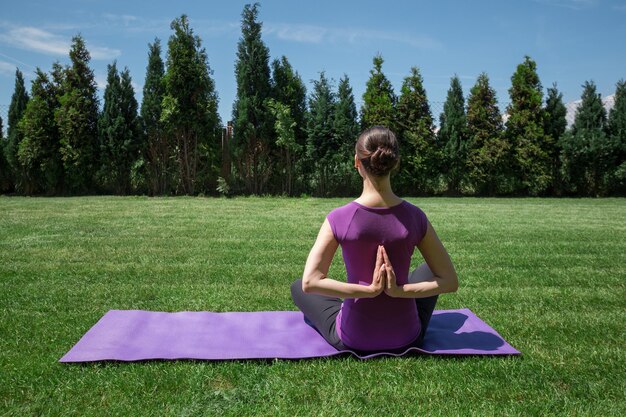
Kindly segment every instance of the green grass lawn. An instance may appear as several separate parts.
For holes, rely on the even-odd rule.
[[[522,357],[497,358],[479,357],[449,358],[414,356],[362,361],[349,356],[322,359],[224,362],[184,361],[128,363],[59,364],[58,360],[108,309],[142,309],[160,311],[220,311],[294,310],[288,285],[301,275],[309,251],[327,212],[351,199],[237,198],[233,199],[102,197],[72,198],[0,198],[0,415],[107,415],[124,416],[181,415],[446,415],[571,415],[626,416],[626,199],[561,199],[409,198],[425,211],[450,254],[459,275],[459,292],[441,297],[438,309],[469,307],[523,353]],[[341,256],[338,251],[329,276],[346,279]],[[423,262],[417,250],[412,265]]]

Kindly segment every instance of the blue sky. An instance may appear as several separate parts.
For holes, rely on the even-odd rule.
[[[333,1],[270,1],[261,1],[260,18],[264,25],[263,38],[269,48],[272,59],[286,56],[310,89],[310,80],[317,78],[321,70],[337,81],[344,73],[349,76],[356,100],[360,104],[375,54],[380,53],[385,60],[383,68],[397,92],[412,66],[420,67],[429,101],[444,102],[451,75],[457,74],[461,79],[466,97],[479,72],[487,71],[500,103],[507,103],[511,76],[525,55],[530,55],[537,63],[544,90],[556,81],[567,102],[579,99],[584,80],[594,80],[603,96],[613,94],[617,80],[626,77],[626,0],[549,0]],[[28,1],[0,0],[0,105],[9,104],[14,87],[15,66],[24,71],[29,90],[35,66],[49,72],[54,61],[69,63],[67,53],[73,35],[81,32],[92,55],[91,64],[100,88],[104,89],[107,64],[117,59],[119,69],[128,66],[140,101],[147,62],[148,43],[159,37],[164,45],[164,60],[172,20],[184,13],[188,15],[192,27],[206,49],[220,100],[219,111],[224,121],[229,120],[236,91],[234,72],[237,43],[240,36],[240,17],[245,1],[153,1],[147,2],[78,0]]]

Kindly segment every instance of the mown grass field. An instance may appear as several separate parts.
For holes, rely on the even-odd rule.
[[[289,296],[289,284],[302,273],[306,258],[326,213],[350,199],[86,197],[82,198],[0,198],[0,415],[117,416],[268,415],[427,415],[431,416],[548,415],[626,416],[626,199],[564,199],[410,198],[426,213],[454,261],[461,282],[458,293],[442,296],[438,308],[470,308],[524,354],[513,358],[445,358],[418,356],[361,361],[349,356],[329,359],[215,362],[191,361],[125,363],[61,364],[56,361],[109,309],[143,309],[159,311],[207,310],[212,311],[296,310]],[[341,255],[338,251],[329,275],[345,280]],[[413,266],[423,261],[416,250]]]

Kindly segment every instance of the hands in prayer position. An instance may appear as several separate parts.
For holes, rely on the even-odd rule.
[[[374,270],[372,282],[370,285],[373,297],[377,296],[384,291],[388,296],[397,297],[400,292],[402,292],[402,288],[397,285],[395,273],[392,265],[385,250],[384,246],[380,245],[379,244],[377,253],[376,264]]]

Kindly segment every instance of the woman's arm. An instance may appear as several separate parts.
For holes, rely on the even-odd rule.
[[[430,222],[427,222],[427,232],[418,247],[428,266],[434,275],[430,279],[415,283],[410,283],[400,286],[395,286],[395,275],[388,259],[386,252],[383,252],[386,267],[387,285],[386,293],[391,296],[405,298],[420,298],[427,297],[443,293],[454,292],[458,290],[458,278],[454,267],[447,251],[439,239]]]
[[[377,296],[383,291],[384,285],[382,277],[382,255],[380,249],[375,270],[374,278],[371,285],[367,286],[363,285],[343,282],[328,278],[327,274],[331,263],[338,246],[338,243],[334,237],[328,220],[326,219],[320,230],[315,243],[309,254],[306,264],[302,280],[303,293],[314,293],[333,297],[348,298],[369,298]]]

